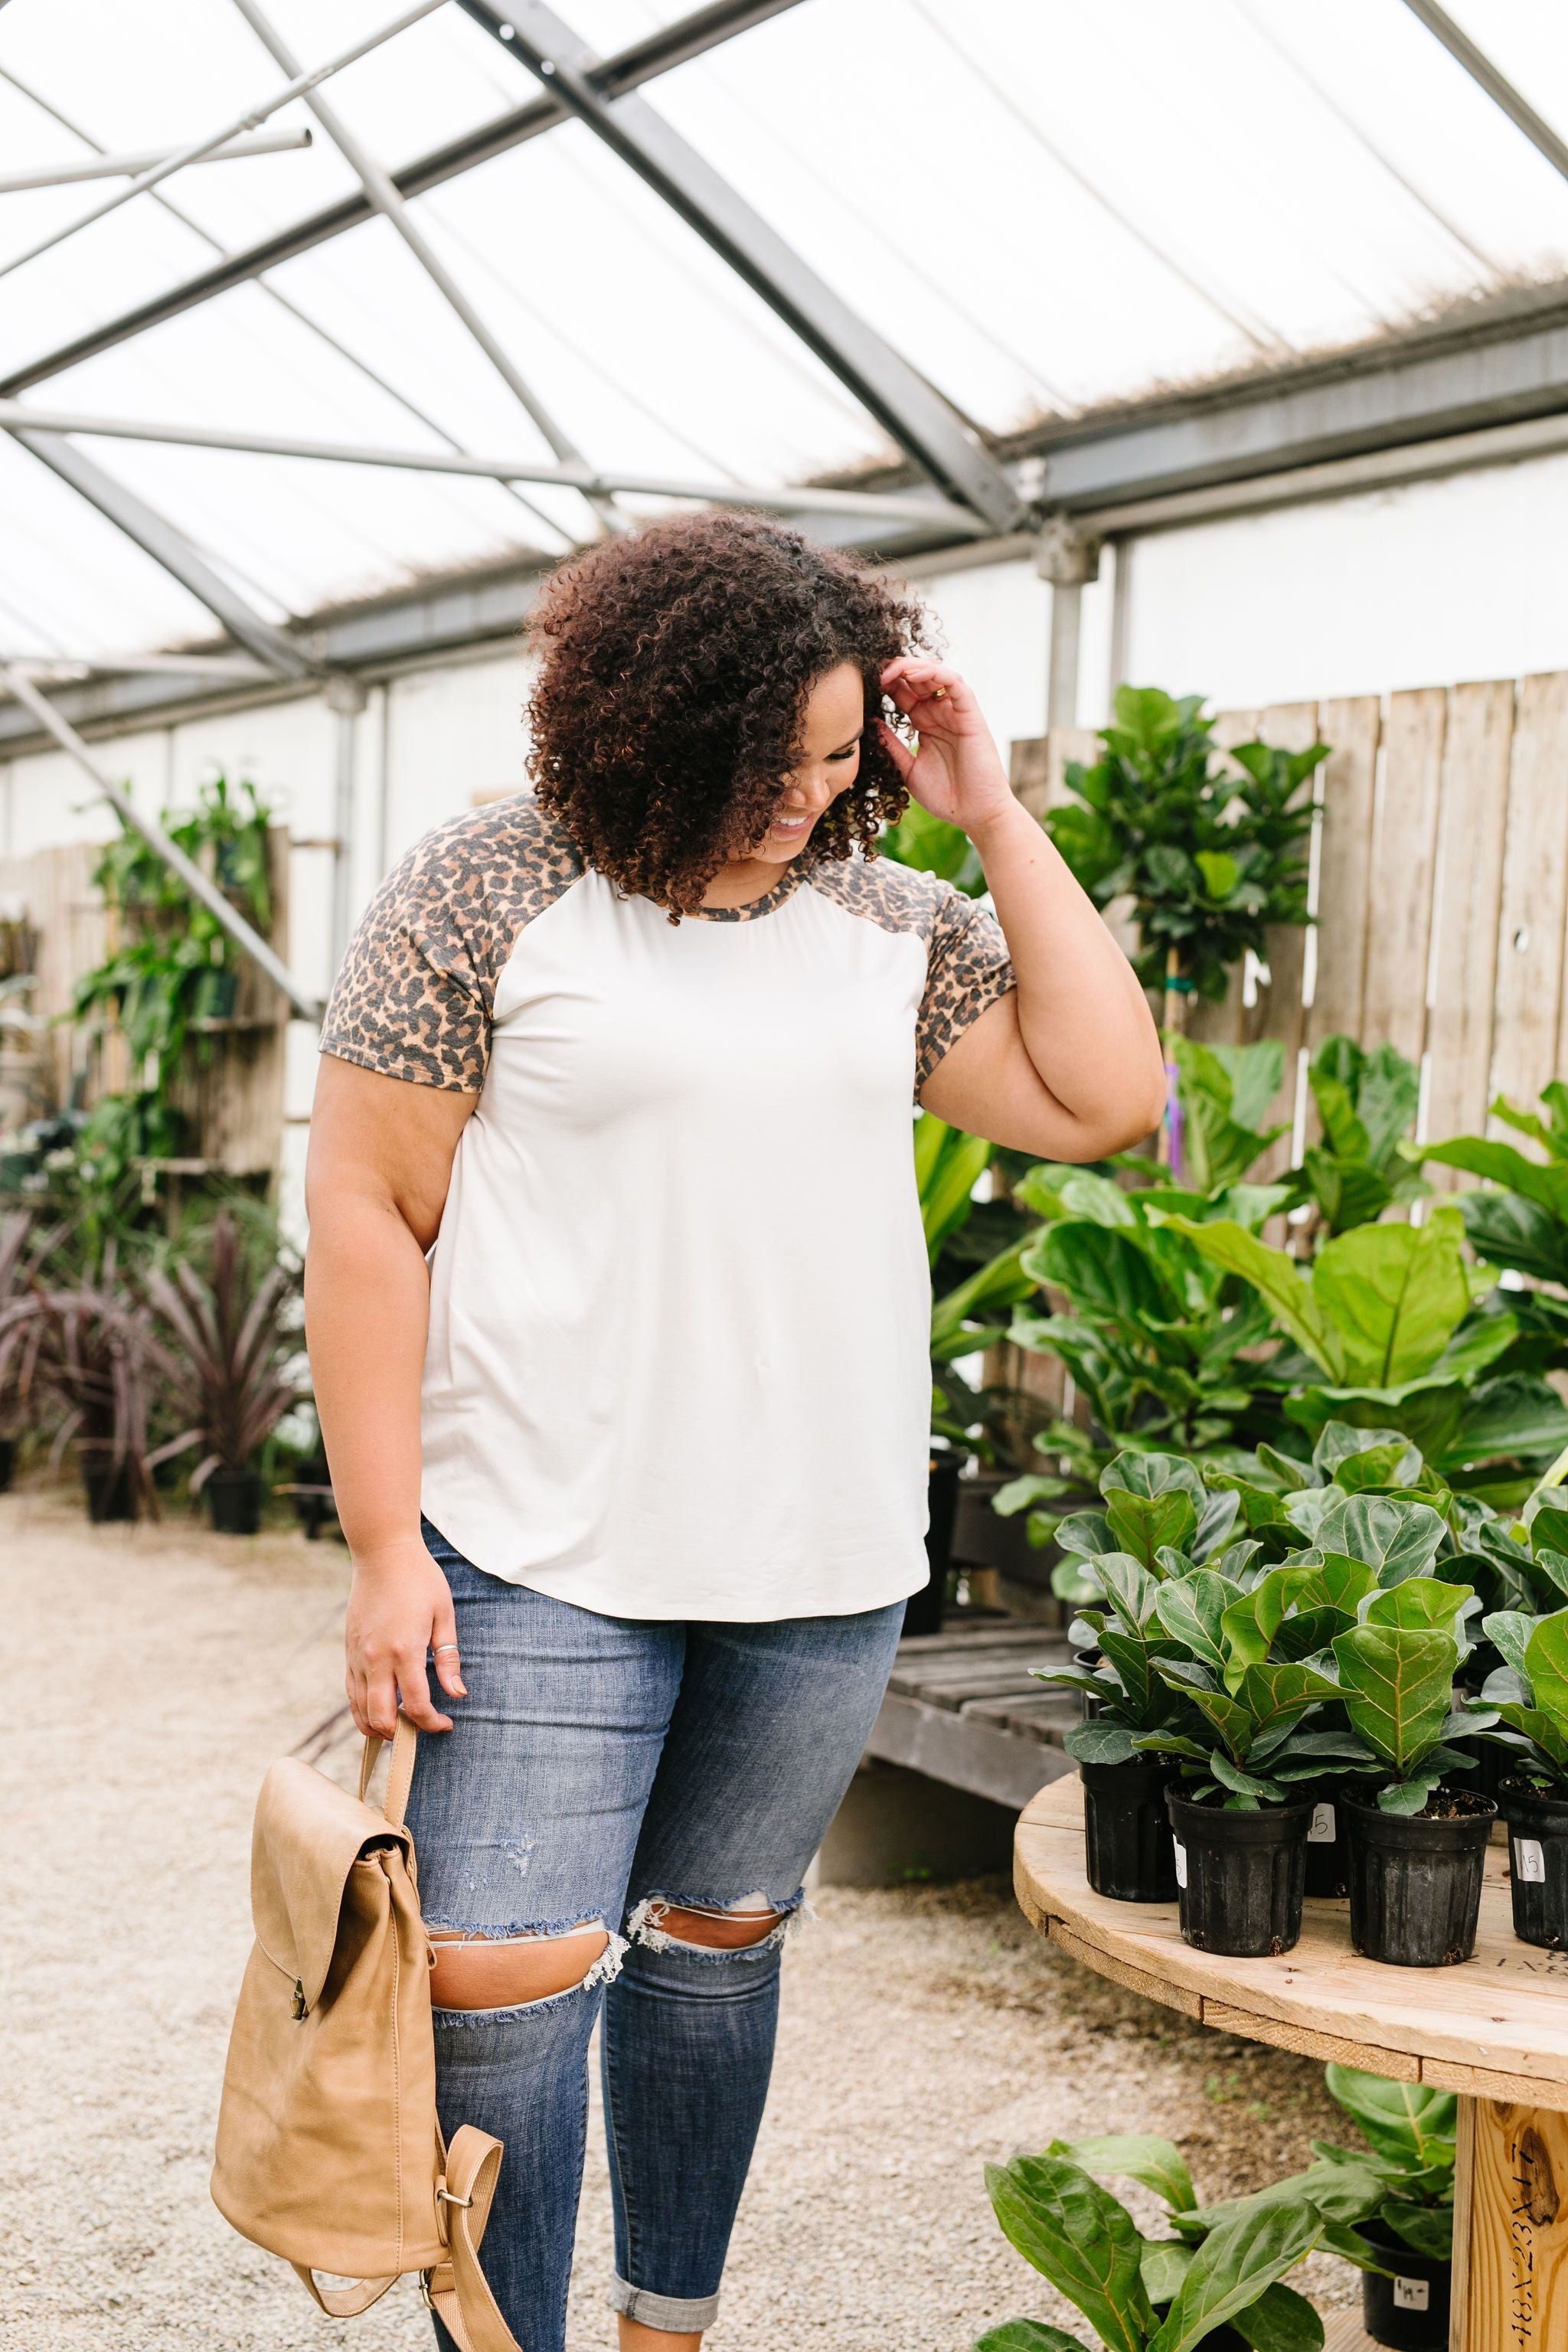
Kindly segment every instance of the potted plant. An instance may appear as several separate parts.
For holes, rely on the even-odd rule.
[[[1066,1733],[1063,1746],[1079,1765],[1085,1795],[1086,1870],[1095,1892],[1125,1902],[1170,1902],[1178,1894],[1173,1843],[1164,1801],[1169,1783],[1180,1770],[1179,1756],[1159,1743],[1163,1731],[1178,1738],[1198,1725],[1194,1709],[1154,1672],[1155,1659],[1185,1654],[1154,1620],[1159,1586],[1154,1577],[1127,1552],[1110,1552],[1095,1559],[1096,1583],[1110,1610],[1083,1609],[1078,1622],[1095,1635],[1095,1663],[1031,1670],[1042,1681],[1082,1690],[1095,1703],[1092,1716]]]
[[[1505,1661],[1485,1682],[1481,1697],[1495,1713],[1496,1726],[1481,1735],[1502,1751],[1513,1772],[1500,1783],[1500,1800],[1510,1832],[1512,1911],[1516,1936],[1532,1945],[1559,1948],[1568,1946],[1568,1608],[1536,1620],[1514,1612],[1496,1612],[1483,1620],[1483,1629]]]
[[[1325,2070],[1326,2088],[1363,2133],[1372,2155],[1314,2141],[1315,2151],[1351,2175],[1373,2168],[1375,2193],[1355,2220],[1357,2233],[1378,2256],[1377,2268],[1363,2268],[1363,2324],[1373,2341],[1399,2352],[1446,2352],[1448,2346],[1456,2159],[1457,2100],[1453,2094],[1331,2063]]]
[[[25,1210],[0,1220],[0,1493],[9,1487],[14,1472],[16,1443],[33,1405],[34,1375],[44,1328],[38,1312],[37,1275],[51,1244],[49,1237],[37,1241],[31,1215]]]
[[[150,1432],[156,1394],[174,1392],[179,1372],[174,1358],[157,1342],[147,1307],[121,1279],[116,1244],[109,1242],[94,1276],[68,1286],[39,1284],[37,1309],[40,1324],[32,1380],[54,1402],[57,1418],[50,1459],[57,1464],[68,1445],[74,1445],[80,1466],[89,1517],[96,1522],[160,1517],[153,1472],[190,1446],[193,1433],[186,1430],[155,1445]]]
[[[247,1249],[233,1213],[224,1209],[213,1219],[202,1264],[185,1256],[149,1276],[147,1296],[174,1344],[174,1389],[202,1454],[191,1480],[192,1494],[205,1491],[214,1529],[219,1532],[251,1536],[258,1529],[264,1486],[258,1465],[262,1446],[300,1393],[289,1364],[299,1345],[284,1320],[293,1292],[292,1268],[269,1247]]]
[[[1291,1950],[1300,1936],[1307,1847],[1316,1801],[1301,1785],[1366,1766],[1370,1752],[1352,1733],[1316,1720],[1331,1688],[1302,1657],[1272,1654],[1291,1605],[1301,1640],[1313,1639],[1324,1617],[1343,1614],[1361,1581],[1373,1582],[1376,1572],[1362,1562],[1281,1564],[1247,1591],[1212,1570],[1201,1570],[1162,1585],[1153,1608],[1158,1623],[1185,1650],[1185,1656],[1156,1659],[1153,1671],[1189,1699],[1207,1727],[1207,1740],[1172,1741],[1183,1758],[1181,1783],[1166,1792],[1174,1836],[1182,1934],[1194,1948],[1242,1958]]]
[[[1206,2232],[1195,2246],[1181,2237],[1143,2237],[1127,2210],[1075,2161],[1051,2154],[986,2167],[986,2185],[1001,2228],[1016,2248],[1084,2316],[1098,2345],[1121,2352],[1237,2352],[1249,2345],[1308,2349],[1322,2342],[1310,2305],[1280,2282],[1326,2235],[1323,2216],[1306,2200],[1260,2206]],[[973,2352],[1090,2352],[1083,2338],[1040,2322],[1021,2318],[986,2333]],[[1171,2187],[1191,2199],[1191,2183],[1177,2151],[1172,2150],[1180,2171]]]
[[[1373,1801],[1349,1796],[1351,1937],[1354,1949],[1395,1966],[1434,1967],[1459,1963],[1473,1951],[1486,1848],[1496,1803],[1476,1791],[1445,1787],[1445,1777],[1471,1760],[1447,1744],[1451,1735],[1489,1727],[1497,1717],[1455,1706],[1455,1680],[1468,1643],[1459,1628],[1475,1597],[1468,1587],[1418,1575],[1369,1596],[1356,1624],[1331,1643],[1335,1674],[1323,1686],[1337,1689],[1350,1723],[1378,1760]]]

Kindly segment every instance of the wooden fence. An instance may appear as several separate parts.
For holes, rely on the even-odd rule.
[[[1292,751],[1322,740],[1331,750],[1315,779],[1320,809],[1312,852],[1311,929],[1279,930],[1269,939],[1267,977],[1237,975],[1224,1004],[1194,1006],[1190,1034],[1221,1043],[1278,1037],[1287,1049],[1284,1083],[1272,1115],[1295,1129],[1274,1149],[1279,1168],[1313,1134],[1305,1060],[1328,1035],[1344,1032],[1370,1046],[1387,1039],[1422,1066],[1421,1140],[1486,1129],[1489,1101],[1500,1091],[1527,1106],[1568,1064],[1568,1002],[1564,995],[1564,938],[1568,921],[1568,672],[1225,713],[1215,730],[1222,745],[1259,738]],[[1074,729],[1013,745],[1014,789],[1037,814],[1064,799],[1064,762],[1096,756],[1093,734]],[[1468,1181],[1435,1167],[1426,1172],[1437,1182]]]

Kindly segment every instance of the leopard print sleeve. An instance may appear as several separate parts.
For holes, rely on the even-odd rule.
[[[481,1092],[487,1074],[496,984],[523,925],[572,885],[584,870],[575,851],[529,796],[519,797],[458,818],[420,841],[376,891],[353,937],[331,996],[320,1046],[328,1055],[402,1080],[463,1093]]]
[[[939,884],[940,898],[934,909],[928,935],[928,977],[917,1020],[917,1094],[948,1052],[982,1013],[1016,985],[1005,937],[994,914],[947,884]]]

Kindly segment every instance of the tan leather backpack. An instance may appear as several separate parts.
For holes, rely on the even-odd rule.
[[[217,2207],[240,2233],[290,2263],[323,2312],[343,2317],[367,2310],[404,2273],[420,2273],[422,2293],[464,2352],[519,2352],[484,2279],[479,2254],[503,2151],[500,2140],[465,2125],[445,2148],[437,2116],[428,1942],[419,1907],[412,1836],[403,1823],[418,1735],[399,1717],[383,1813],[363,1801],[382,1741],[367,1739],[357,1800],[302,1760],[284,1758],[266,1774],[254,1822],[251,1905],[257,1937],[242,1984],[226,2067],[211,2190]],[[318,2270],[353,2281],[344,2288],[321,2287]]]

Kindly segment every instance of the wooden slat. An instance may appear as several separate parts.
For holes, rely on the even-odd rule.
[[[1313,1050],[1327,1037],[1341,1033],[1361,1037],[1369,919],[1369,898],[1377,758],[1381,736],[1381,704],[1375,696],[1321,704],[1319,718],[1321,739],[1333,747],[1322,771],[1313,1001],[1305,1019],[1305,1040]]]
[[[1436,927],[1436,982],[1426,1040],[1431,1059],[1426,1130],[1433,1139],[1484,1131],[1489,1105],[1500,905],[1515,698],[1511,680],[1460,685],[1450,690],[1443,765]],[[1426,1171],[1443,1190],[1471,1180],[1434,1164]]]
[[[1564,919],[1568,912],[1568,673],[1528,677],[1521,683],[1514,726],[1501,898],[1491,1087],[1530,1106],[1559,1066],[1559,1008],[1562,992]]]
[[[1200,1997],[1122,1960],[1089,1947],[1061,1921],[1052,1918],[1047,1924],[1047,1939],[1059,1947],[1066,1955],[1144,1998],[1195,2020],[1201,2019],[1202,2004]]]
[[[1471,2122],[1468,2245],[1454,2269],[1466,2274],[1464,2335],[1455,2340],[1468,2352],[1568,2352],[1568,2116],[1518,2105],[1485,2100],[1475,2103]]]
[[[1331,2062],[1378,2073],[1393,2079],[1414,2083],[1423,2079],[1421,2061],[1405,2053],[1384,2049],[1379,2052],[1376,2068],[1371,2066],[1365,2044],[1295,2021],[1259,2018],[1257,2012],[1205,1996],[1202,2004],[1202,2021],[1207,2025],[1328,2063]]]
[[[1367,1042],[1388,1040],[1414,1062],[1425,1049],[1426,979],[1429,955],[1447,700],[1443,689],[1422,689],[1392,696],[1384,729],[1383,777],[1374,825],[1369,890],[1371,916],[1367,938],[1363,1031]]]

